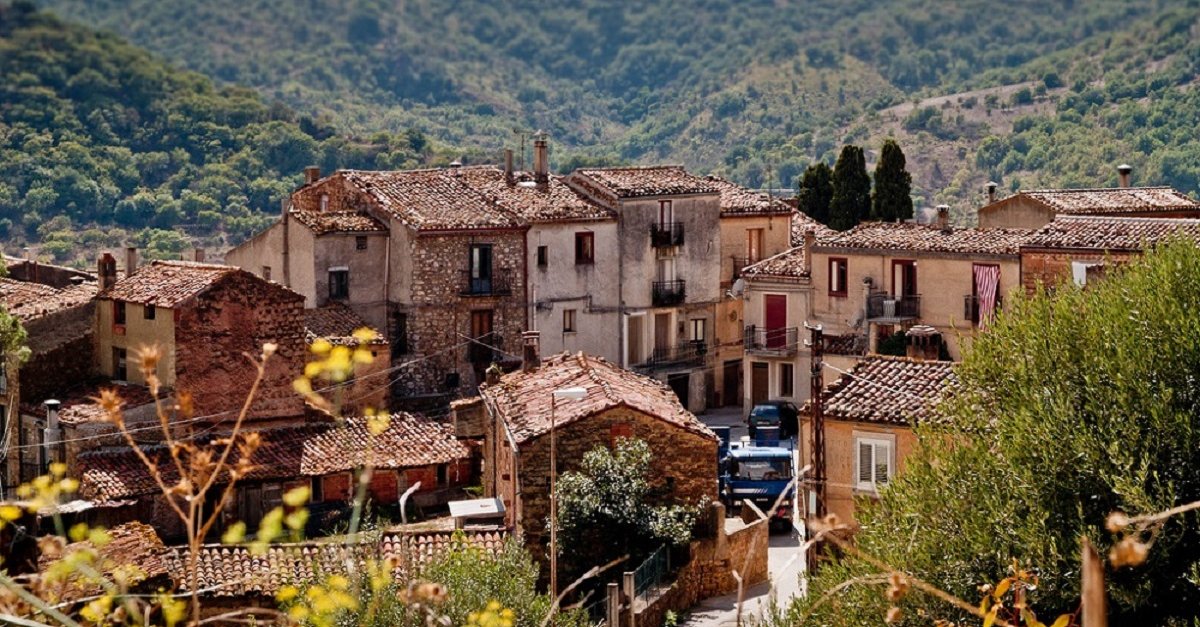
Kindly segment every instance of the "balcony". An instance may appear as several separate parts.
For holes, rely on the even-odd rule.
[[[463,280],[460,292],[461,296],[493,296],[508,295],[512,293],[511,274],[510,269],[493,269],[489,276],[481,276],[470,269],[462,271]]]
[[[645,362],[637,365],[638,368],[645,370],[655,370],[677,368],[699,367],[704,365],[709,348],[703,340],[687,342],[673,346],[655,348]]]
[[[489,364],[503,360],[505,354],[498,349],[503,348],[503,341],[501,335],[494,333],[489,333],[480,336],[474,341],[469,344],[467,348],[467,359],[470,363],[485,366]]]
[[[968,320],[974,325],[978,325],[980,321],[979,298],[976,294],[964,295],[964,320]],[[998,312],[1003,307],[1003,300],[1001,296],[997,294],[994,312]]]
[[[730,275],[732,282],[742,277],[742,270],[747,266],[757,262],[747,257],[731,256],[731,264],[732,270]]]
[[[684,225],[680,222],[667,222],[663,223],[653,223],[650,227],[651,242],[653,247],[660,248],[679,246],[684,243]]]
[[[656,281],[652,283],[652,304],[656,307],[678,305],[684,301],[686,296],[686,288],[684,280],[672,280],[668,281]]]
[[[920,318],[920,295],[892,295],[882,291],[873,291],[868,295],[867,310],[868,321],[884,324],[896,324]]]
[[[744,337],[744,350],[749,353],[767,356],[778,356],[783,357],[796,355],[798,343],[798,327],[775,328],[771,329],[750,325],[745,328]]]

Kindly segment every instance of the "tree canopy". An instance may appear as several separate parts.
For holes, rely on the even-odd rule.
[[[867,173],[864,154],[861,147],[853,145],[846,145],[839,156],[832,173],[832,195],[830,204],[828,226],[836,230],[848,230],[867,218],[871,211],[871,181]]]
[[[833,195],[832,172],[828,165],[823,162],[817,162],[806,169],[797,186],[797,198],[799,202],[799,210],[806,215],[823,224],[828,223],[830,205]]]
[[[880,158],[875,169],[871,217],[875,220],[891,222],[907,220],[913,218],[913,204],[911,196],[912,186],[912,178],[906,167],[906,158],[898,143],[893,139],[888,139],[883,144]]]

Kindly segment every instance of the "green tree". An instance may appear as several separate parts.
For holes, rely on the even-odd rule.
[[[959,388],[939,406],[940,419],[916,425],[920,445],[905,461],[905,470],[874,502],[861,501],[855,545],[865,552],[971,602],[979,598],[978,586],[1002,580],[1014,560],[1039,573],[1039,586],[1027,599],[1039,616],[1058,616],[1078,608],[1080,542],[1085,536],[1105,554],[1117,539],[1104,528],[1110,512],[1151,513],[1200,499],[1200,369],[1200,251],[1190,240],[1169,244],[1082,290],[1068,285],[1006,301],[1006,310],[968,349],[958,370]],[[1200,571],[1200,516],[1195,511],[1168,519],[1155,534],[1143,566],[1111,570],[1108,579],[1111,624],[1192,625],[1200,616],[1195,573]],[[810,624],[855,625],[880,623],[889,603],[880,589],[854,584],[835,591],[836,585],[875,571],[858,558],[830,562],[810,583],[810,601],[830,592],[836,600],[817,609]],[[902,602],[903,613],[918,625],[915,609],[921,606],[935,618],[959,621],[964,617],[931,597],[913,591]],[[794,605],[792,619],[809,607],[803,600]]]
[[[861,147],[853,145],[845,145],[841,152],[832,172],[832,196],[830,204],[828,227],[838,230],[848,230],[870,216],[871,206],[871,182],[865,166],[865,157]]]
[[[912,177],[906,168],[906,158],[898,143],[892,139],[887,139],[883,145],[880,158],[876,166],[874,178],[875,186],[872,201],[871,219],[890,222],[906,220],[913,218],[913,205],[911,195]]]
[[[832,177],[832,172],[828,165],[823,162],[818,162],[808,167],[803,174],[798,184],[798,191],[797,195],[800,211],[806,215],[822,223],[828,223],[830,204],[833,196]]]

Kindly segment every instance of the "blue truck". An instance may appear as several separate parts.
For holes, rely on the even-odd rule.
[[[729,442],[729,433],[727,429],[714,430],[721,439],[719,450],[719,486],[722,500],[728,511],[736,511],[744,501],[752,501],[757,507],[771,516],[770,525],[773,530],[789,530],[792,525],[792,510],[794,495],[794,487],[790,487],[793,478],[795,453],[790,439],[778,440],[778,427],[768,428],[759,428],[754,442]],[[778,500],[780,505],[772,512]]]

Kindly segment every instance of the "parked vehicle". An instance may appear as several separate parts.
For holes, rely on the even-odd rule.
[[[791,528],[792,509],[795,492],[791,484],[794,472],[794,451],[786,440],[784,446],[763,446],[747,443],[732,443],[719,465],[721,496],[728,511],[740,509],[744,501],[752,501],[759,509],[770,514],[770,526],[772,530],[786,530]]]
[[[798,433],[798,424],[799,410],[791,401],[779,400],[771,400],[755,405],[748,416],[746,421],[751,439],[756,438],[757,428],[761,426],[777,426],[780,430],[779,435],[781,439],[789,439],[795,437]]]

